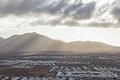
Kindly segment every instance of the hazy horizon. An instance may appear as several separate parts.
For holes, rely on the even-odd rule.
[[[120,46],[112,45],[108,43],[98,41],[92,40],[68,40],[70,41],[67,40],[55,38],[47,36],[48,35],[41,34],[37,32],[31,32],[27,33],[15,34],[5,37],[0,37],[1,38],[2,38],[4,39],[2,40],[7,39],[13,36],[17,35],[18,36],[27,34],[31,35],[29,34],[37,34],[50,38],[50,39],[62,41],[66,43],[76,42],[80,41],[81,42],[94,42],[101,43],[111,46],[120,47]]]

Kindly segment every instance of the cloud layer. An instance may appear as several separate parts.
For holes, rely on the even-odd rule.
[[[112,25],[112,26],[119,27],[120,19],[120,8],[119,3],[120,5],[120,0],[115,0],[112,2],[106,2],[105,4],[101,4],[100,0],[96,1],[92,1],[88,3],[83,3],[82,0],[47,0],[0,0],[0,17],[4,17],[12,15],[17,16],[30,16],[31,18],[31,15],[35,17],[38,17],[38,20],[34,21],[31,23],[29,24],[36,25],[59,25],[76,26],[87,26],[108,27]],[[46,15],[52,17],[54,18],[42,19],[41,20],[41,16],[45,15],[44,16]],[[99,6],[100,5],[102,6]]]

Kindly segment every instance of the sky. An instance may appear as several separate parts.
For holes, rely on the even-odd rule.
[[[120,4],[120,0],[0,0],[0,37],[7,38],[13,35],[17,35],[27,33],[36,32],[43,35],[47,36],[53,39],[57,39],[62,40],[66,42],[79,41],[94,41],[101,42],[115,46],[120,46]]]

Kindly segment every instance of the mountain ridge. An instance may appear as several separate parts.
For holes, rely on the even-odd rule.
[[[19,35],[15,35],[3,40],[1,44],[0,42],[0,54],[7,53],[16,53],[14,54],[21,52],[19,53],[23,53],[28,52],[28,54],[32,52],[48,51],[66,51],[70,52],[85,53],[91,53],[95,52],[93,53],[104,52],[120,52],[120,48],[118,47],[113,46],[99,42],[89,41],[78,41],[66,43],[66,42],[59,40],[55,40],[50,38],[43,35],[41,35],[37,33],[25,33],[27,34]]]

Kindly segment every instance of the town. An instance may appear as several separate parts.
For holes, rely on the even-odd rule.
[[[24,56],[17,58],[3,59],[0,60],[0,80],[120,80],[120,56],[116,55],[51,55],[47,56],[47,55],[39,55],[34,56]]]

